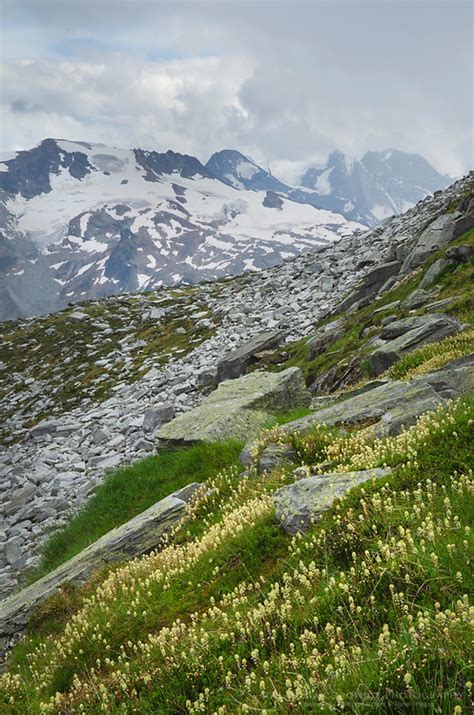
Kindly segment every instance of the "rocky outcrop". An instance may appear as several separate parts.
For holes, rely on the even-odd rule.
[[[63,585],[68,584],[80,585],[86,582],[94,572],[110,564],[121,562],[151,551],[159,546],[163,536],[179,523],[186,514],[187,504],[191,502],[201,487],[199,483],[193,483],[163,499],[125,524],[110,531],[91,545],[47,575],[0,604],[0,660],[12,638],[17,636],[26,625],[35,609]]]
[[[160,446],[173,447],[192,444],[200,442],[224,440],[229,438],[246,439],[253,435],[265,424],[269,422],[275,412],[298,406],[309,405],[310,396],[306,389],[303,377],[299,368],[291,368],[279,373],[255,372],[237,379],[223,382],[212,394],[193,410],[176,418],[161,428],[157,433]]]
[[[297,419],[282,426],[283,431],[289,433],[295,432],[306,433],[316,424],[338,425],[351,424],[362,425],[375,425],[376,434],[398,434],[404,427],[414,424],[420,415],[437,407],[444,402],[448,395],[452,398],[462,396],[474,387],[474,363],[455,367],[447,366],[439,370],[407,381],[390,381],[369,391],[348,398],[305,417]]]
[[[382,287],[386,284],[387,280],[395,276],[399,273],[401,266],[400,261],[391,261],[375,267],[367,274],[359,287],[349,295],[338,305],[337,310],[340,312],[344,312],[351,308],[362,301],[366,300],[377,294]]]
[[[284,530],[293,535],[307,531],[315,519],[322,513],[331,507],[335,499],[340,498],[354,487],[370,479],[381,478],[388,475],[391,470],[378,468],[361,471],[345,472],[313,476],[302,479],[279,489],[272,495],[276,516]]]
[[[324,326],[313,336],[307,341],[308,353],[308,359],[312,360],[325,351],[326,347],[332,342],[338,339],[344,333],[345,329],[344,324],[342,319],[337,319]]]
[[[314,395],[322,395],[335,392],[345,388],[363,379],[364,375],[362,370],[360,357],[357,354],[348,360],[345,357],[338,363],[327,371],[319,375],[311,384],[309,388],[310,392]]]
[[[430,314],[422,316],[415,316],[396,321],[385,327],[379,337],[388,339],[385,344],[376,349],[368,358],[369,369],[372,376],[378,376],[399,360],[402,356],[425,344],[439,341],[448,336],[458,333],[463,327],[459,321],[447,315],[439,314]]]
[[[244,374],[247,369],[252,363],[256,361],[256,356],[260,353],[277,347],[284,340],[285,334],[282,330],[266,332],[256,336],[228,354],[225,358],[218,363],[216,380],[218,382],[239,377]]]
[[[450,242],[454,240],[470,229],[474,227],[474,206],[471,202],[464,212],[457,211],[452,214],[447,213],[440,216],[433,221],[420,235],[417,242],[406,258],[401,269],[401,273],[407,273],[423,264],[433,253],[448,246]]]

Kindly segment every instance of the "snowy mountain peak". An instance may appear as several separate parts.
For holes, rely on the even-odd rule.
[[[273,177],[271,173],[261,167],[249,157],[236,150],[225,149],[213,154],[207,163],[206,168],[215,176],[226,183],[238,189],[244,189],[256,191],[282,191],[286,193],[289,188],[284,183]]]
[[[388,216],[405,211],[427,195],[448,185],[451,179],[440,174],[420,155],[390,149],[381,152],[369,151],[359,161],[348,159],[339,149],[331,153],[325,166],[312,166],[307,169],[301,180],[301,185],[306,188],[315,191],[325,198],[324,207],[341,212],[347,216],[361,220],[369,225],[374,225]]]
[[[163,153],[141,149],[124,150],[95,144],[48,139],[38,146],[4,161],[0,177],[0,258],[0,319],[54,311],[73,301],[88,300],[115,293],[155,289],[163,285],[190,284],[269,267],[364,227],[338,214],[299,202],[268,187],[257,188],[253,182],[267,177],[280,184],[248,158],[236,153],[231,156],[233,175],[240,178],[238,187],[216,175],[195,157],[170,151]]]

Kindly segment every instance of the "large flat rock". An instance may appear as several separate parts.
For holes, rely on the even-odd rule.
[[[34,610],[65,583],[80,585],[86,582],[94,572],[106,565],[125,561],[153,550],[158,547],[164,535],[172,529],[185,516],[187,505],[192,499],[201,485],[197,483],[192,483],[155,504],[123,525],[110,531],[91,545],[44,577],[17,593],[12,595],[0,604],[0,660],[5,653],[9,640],[21,632],[28,622]]]
[[[465,213],[457,211],[452,214],[447,213],[440,216],[427,227],[420,235],[417,242],[405,260],[401,269],[401,273],[406,273],[416,268],[421,265],[435,252],[448,246],[449,243],[457,238],[474,226],[474,212],[468,208]]]
[[[331,507],[335,499],[339,498],[356,486],[371,479],[383,477],[390,473],[389,469],[376,468],[367,470],[318,475],[302,479],[277,490],[272,496],[275,507],[276,516],[284,530],[293,535],[307,531],[316,517]]]
[[[293,367],[279,373],[255,372],[237,379],[223,382],[201,405],[167,423],[156,433],[161,445],[173,447],[201,442],[219,441],[231,438],[246,439],[256,434],[261,427],[267,423],[275,412],[295,407],[308,405],[311,398],[305,386],[303,376],[299,368]]]
[[[425,412],[433,410],[449,398],[453,399],[459,397],[473,389],[474,385],[474,363],[454,366],[447,365],[443,368],[407,381],[390,381],[369,391],[349,398],[307,416],[285,424],[281,429],[286,433],[296,432],[307,433],[317,424],[337,425],[352,424],[366,425],[375,424],[376,434],[398,434],[403,428],[414,424],[419,416]]]

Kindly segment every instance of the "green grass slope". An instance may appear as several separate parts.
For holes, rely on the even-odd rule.
[[[239,455],[243,445],[237,441],[220,444],[197,445],[190,448],[160,453],[113,472],[98,486],[95,492],[76,516],[71,519],[65,527],[54,532],[46,541],[42,551],[40,564],[28,577],[29,582],[37,580],[88,546],[110,530],[124,523],[168,495],[194,481],[203,483],[221,470],[237,466]]]
[[[390,476],[355,489],[323,516],[304,537],[290,538],[277,527],[270,495],[275,488],[293,478],[285,470],[241,479],[230,469],[209,480],[210,492],[195,506],[187,521],[164,550],[141,558],[102,575],[82,593],[68,599],[68,593],[45,607],[31,634],[13,653],[10,671],[0,681],[2,709],[9,713],[66,712],[212,713],[241,712],[462,712],[469,702],[472,676],[469,665],[472,619],[468,596],[472,589],[472,483],[474,403],[472,397],[421,417],[416,426],[395,437],[374,439],[368,430],[326,439],[319,430],[306,437],[305,463],[316,473],[330,460],[332,471],[387,465],[394,469]]]

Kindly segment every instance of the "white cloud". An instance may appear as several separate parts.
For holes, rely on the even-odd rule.
[[[469,0],[431,1],[408,2],[369,0],[322,2],[227,0],[165,3],[161,0],[89,0],[67,3],[56,0],[5,0],[4,70],[2,80],[3,123],[2,138],[6,149],[30,146],[48,135],[163,150],[169,148],[194,154],[203,160],[220,147],[237,148],[276,170],[280,166],[289,178],[314,159],[319,160],[336,147],[359,157],[366,150],[392,147],[422,153],[443,172],[460,173],[473,166],[471,91],[472,6]]]

